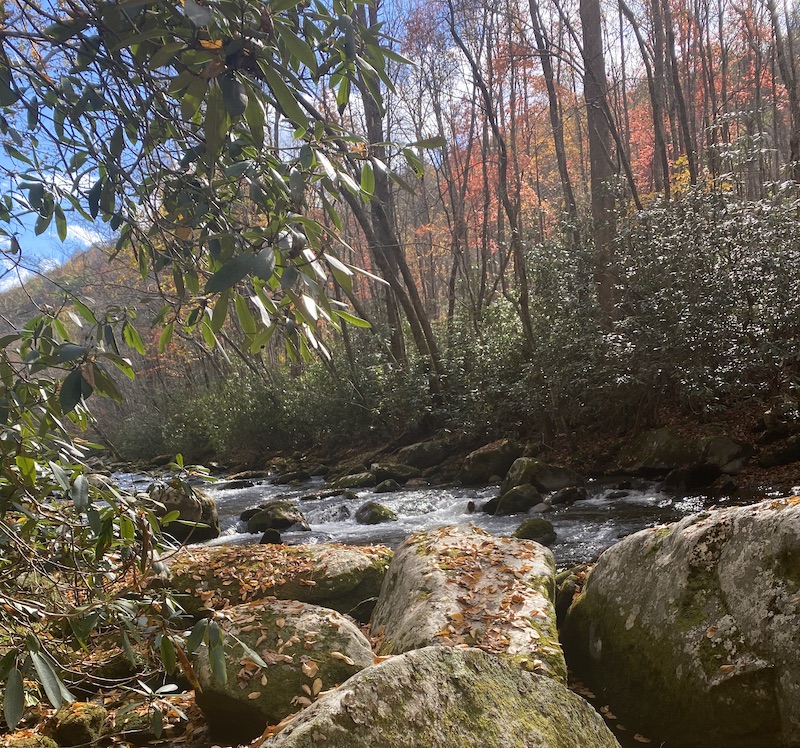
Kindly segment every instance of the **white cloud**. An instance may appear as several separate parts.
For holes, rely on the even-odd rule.
[[[67,230],[67,239],[75,242],[85,248],[104,240],[105,236],[100,232],[93,228],[70,224]]]

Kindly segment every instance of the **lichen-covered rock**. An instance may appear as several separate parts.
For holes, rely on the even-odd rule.
[[[629,725],[672,746],[800,746],[800,580],[800,499],[795,498],[697,514],[672,525],[645,530],[628,537],[602,554],[583,591],[570,608],[561,632],[570,667]]]
[[[28,730],[20,730],[3,736],[2,741],[3,748],[58,748],[58,744],[51,738]]]
[[[535,458],[523,457],[513,462],[501,486],[501,496],[515,487],[530,483],[539,491],[547,493],[583,483],[583,478],[573,471],[562,467],[551,465]]]
[[[378,649],[383,654],[394,654],[435,644],[472,646],[509,657],[524,667],[561,680],[565,679],[566,669],[557,634],[552,598],[554,587],[554,561],[550,550],[529,541],[495,537],[473,526],[455,526],[414,534],[398,549],[388,571],[372,619],[372,633],[383,640]]]
[[[184,548],[170,561],[170,587],[175,590],[188,613],[196,614],[206,609],[219,609],[270,596],[318,604],[348,614],[361,621],[368,621],[393,552],[384,546],[357,547],[334,544],[291,546],[276,545],[200,547]]]
[[[472,452],[466,456],[458,474],[459,481],[466,485],[486,484],[493,476],[504,476],[517,458],[522,454],[523,448],[515,442],[509,439],[503,439],[486,445]]]
[[[54,739],[61,746],[75,746],[94,742],[99,736],[108,718],[108,712],[102,705],[92,702],[75,702],[63,706],[53,717],[50,723],[50,728]]]
[[[190,542],[197,543],[216,538],[221,534],[216,504],[213,499],[204,492],[192,486],[187,482],[179,478],[174,478],[166,482],[158,481],[150,485],[147,491],[148,503],[154,510],[156,516],[162,517],[174,511],[180,512],[179,521],[170,522],[165,528],[166,532],[180,542]],[[184,525],[181,521],[198,523],[198,526]]]
[[[322,697],[292,720],[281,732],[261,743],[260,748],[410,748],[618,748],[618,743],[597,713],[586,702],[552,679],[521,670],[506,660],[472,648],[427,647],[395,657],[361,671],[339,688]]]
[[[499,496],[489,500],[481,508],[483,512],[493,515],[504,516],[527,512],[542,501],[541,493],[529,483],[514,487]]]
[[[557,539],[557,535],[551,522],[539,517],[526,519],[519,525],[513,534],[513,537],[521,539],[530,540],[548,546],[552,544]]]
[[[437,465],[444,461],[450,453],[451,448],[446,442],[435,440],[416,443],[402,448],[398,451],[397,456],[399,462],[421,469],[429,468]]]
[[[394,521],[397,521],[398,517],[395,511],[384,505],[374,501],[368,501],[359,507],[355,513],[355,518],[357,523],[367,525],[371,525]]]
[[[322,691],[338,686],[355,673],[373,663],[373,654],[369,642],[355,625],[336,611],[295,601],[270,600],[253,602],[231,608],[214,617],[225,633],[224,646],[227,681],[223,684],[212,672],[206,647],[200,648],[195,671],[202,690],[197,692],[196,701],[204,713],[215,736],[228,740],[247,741],[261,734],[268,724],[277,724],[288,715],[312,703]]]
[[[304,516],[291,500],[276,500],[261,505],[255,513],[246,520],[248,533],[262,533],[270,529],[282,530],[297,525],[304,529],[308,529],[308,525]]]

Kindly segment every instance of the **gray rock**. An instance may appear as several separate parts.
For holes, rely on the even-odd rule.
[[[398,450],[397,457],[399,462],[421,469],[429,468],[437,465],[444,461],[450,453],[451,447],[445,442],[432,440],[409,445]]]
[[[401,490],[401,486],[396,480],[388,479],[381,482],[375,487],[374,492],[377,493],[388,493],[395,492]]]
[[[581,486],[569,486],[557,491],[554,495],[549,498],[549,503],[554,506],[565,504],[569,504],[588,499],[588,492],[586,488]]]
[[[272,483],[278,485],[300,484],[308,482],[311,478],[311,476],[309,472],[302,470],[298,470],[280,474],[272,478]]]
[[[468,645],[506,656],[523,666],[561,680],[565,680],[566,670],[557,634],[552,599],[554,588],[554,561],[550,551],[538,544],[527,541],[495,537],[473,526],[454,526],[412,535],[397,551],[388,571],[372,619],[372,634],[382,640],[379,650],[382,654],[394,654],[434,644]]]
[[[585,587],[568,612],[561,634],[571,667],[628,726],[673,746],[722,745],[727,747],[800,745],[800,570],[800,505],[796,498],[697,514],[672,525],[648,529],[628,537],[602,554]]]
[[[268,724],[276,724],[287,716],[316,699],[320,691],[338,686],[355,673],[373,663],[373,655],[369,642],[352,622],[333,610],[294,601],[269,600],[235,606],[216,618],[224,632],[226,683],[221,683],[210,667],[208,650],[204,646],[199,649],[195,673],[203,690],[196,693],[196,701],[204,713],[215,738],[227,741],[247,741],[261,734]]]
[[[384,463],[375,463],[370,466],[370,472],[374,477],[376,485],[388,480],[403,484],[411,479],[420,477],[421,473],[418,468],[398,463],[382,462]]]
[[[371,487],[375,485],[375,478],[373,474],[369,472],[363,472],[359,473],[349,474],[336,479],[331,483],[331,487],[335,489],[351,489]]]
[[[529,483],[536,487],[540,492],[547,493],[583,483],[583,478],[573,471],[566,468],[551,465],[534,458],[524,457],[518,459],[513,463],[504,480],[501,489],[501,494],[505,493],[514,487]]]
[[[325,695],[290,722],[281,732],[262,743],[259,748],[376,748],[422,748],[429,745],[438,748],[509,748],[513,746],[544,748],[618,748],[618,743],[597,713],[586,702],[552,679],[526,672],[503,660],[476,649],[455,649],[443,647],[428,647],[393,658],[361,671],[339,688]]]
[[[471,453],[465,458],[458,475],[459,481],[466,485],[487,484],[491,477],[495,475],[505,475],[515,460],[522,454],[523,448],[513,440],[505,439],[488,444]]]

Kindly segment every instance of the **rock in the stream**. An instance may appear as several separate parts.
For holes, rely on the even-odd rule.
[[[555,542],[557,535],[551,522],[539,517],[535,517],[524,520],[518,527],[512,535],[516,538],[534,541],[543,545],[548,546]]]
[[[357,673],[339,688],[325,695],[297,716],[279,733],[260,744],[260,748],[435,748],[617,748],[617,742],[600,717],[586,702],[552,679],[521,670],[506,660],[472,648],[427,647],[395,657]]]
[[[386,522],[397,521],[398,517],[395,511],[382,504],[372,501],[368,501],[362,505],[356,510],[355,515],[356,522],[360,524],[367,525],[381,524]]]
[[[401,484],[405,483],[410,479],[419,477],[422,473],[417,468],[399,463],[387,462],[381,463],[373,463],[370,467],[370,471],[374,477],[377,485],[387,480],[393,480]]]
[[[234,607],[215,617],[224,632],[226,683],[215,677],[210,666],[208,649],[204,646],[199,651],[195,672],[202,689],[196,695],[197,702],[207,718],[213,734],[226,740],[247,741],[261,734],[267,725],[278,723],[287,716],[315,700],[321,691],[336,687],[360,670],[373,664],[373,654],[369,642],[353,623],[333,610],[294,601],[256,601]]]
[[[454,526],[412,535],[397,551],[387,573],[372,620],[372,634],[382,639],[380,654],[394,654],[434,644],[473,646],[508,657],[524,667],[561,680],[566,679],[566,667],[557,634],[552,598],[554,590],[554,560],[549,550],[533,542],[493,536],[473,526]]]
[[[568,613],[561,633],[570,666],[628,726],[673,746],[723,746],[727,748],[800,746],[800,499],[796,498],[696,514],[672,525],[648,529],[630,536],[603,553]]]
[[[354,489],[372,487],[376,484],[375,477],[371,472],[359,472],[361,473],[348,474],[336,479],[330,484],[333,489]]]
[[[535,458],[527,457],[521,457],[513,462],[501,486],[501,495],[518,486],[532,484],[539,492],[547,493],[578,485],[583,482],[583,478],[573,471],[562,467],[551,465]]]
[[[179,521],[170,522],[165,528],[166,532],[180,542],[198,543],[218,537],[220,533],[220,528],[216,504],[213,499],[204,492],[177,477],[165,482],[159,481],[148,486],[147,494],[157,516],[162,517],[173,511],[180,512]],[[195,526],[182,524],[180,520],[199,524]]]
[[[542,501],[541,493],[529,483],[514,487],[501,495],[486,502],[481,508],[484,513],[499,516],[504,516],[521,513],[525,513]]]
[[[308,525],[304,516],[291,500],[276,500],[261,505],[256,512],[247,518],[247,532],[252,533],[263,533],[268,529],[284,530],[296,525],[308,531]]]
[[[509,439],[503,439],[486,445],[468,454],[464,460],[458,475],[459,481],[466,485],[488,484],[492,476],[503,476],[522,453],[523,449],[519,444]]]
[[[198,547],[181,549],[170,562],[170,586],[178,594],[188,613],[197,614],[206,609],[219,609],[270,596],[322,605],[350,615],[363,622],[368,621],[393,552],[384,546],[359,547],[334,544],[318,544],[290,547],[277,545]]]

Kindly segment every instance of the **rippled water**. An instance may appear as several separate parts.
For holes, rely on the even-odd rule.
[[[494,517],[479,512],[469,513],[468,504],[473,501],[478,507],[500,492],[497,485],[478,489],[458,487],[414,487],[387,494],[376,494],[370,489],[359,490],[355,499],[338,496],[320,499],[302,500],[306,496],[326,488],[320,479],[299,487],[273,485],[265,478],[246,488],[235,488],[223,481],[208,484],[203,488],[217,501],[223,535],[209,544],[246,544],[259,542],[260,534],[248,534],[238,518],[243,510],[273,499],[289,498],[296,502],[311,528],[310,532],[290,530],[282,533],[283,541],[290,544],[315,543],[333,541],[359,545],[381,543],[395,547],[412,532],[453,524],[472,523],[495,535],[510,535],[527,516]],[[650,526],[674,521],[707,507],[712,503],[703,496],[676,498],[661,491],[658,484],[639,484],[634,488],[619,490],[618,485],[610,482],[589,484],[590,498],[572,505],[556,507],[542,516],[551,521],[558,536],[552,548],[560,568],[591,560],[600,552],[627,535]],[[356,509],[367,500],[376,500],[397,512],[398,520],[378,525],[360,525],[354,519]],[[129,474],[124,478],[129,487],[144,488],[144,483],[153,479]]]

